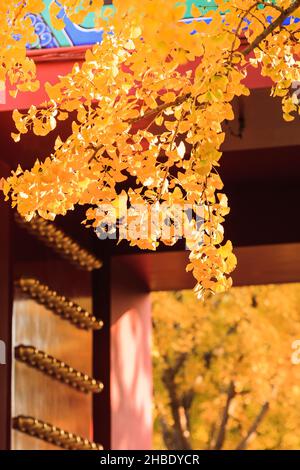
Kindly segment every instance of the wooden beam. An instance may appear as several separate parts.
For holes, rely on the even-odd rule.
[[[239,247],[234,249],[238,259],[238,265],[233,274],[234,286],[280,283],[300,282],[300,243],[285,244],[263,245],[244,247]],[[147,286],[149,291],[166,291],[173,290],[190,289],[194,287],[195,281],[191,274],[185,272],[185,268],[188,262],[188,251],[175,251],[173,252],[152,253],[129,255],[121,255],[117,257],[118,262],[131,268]]]

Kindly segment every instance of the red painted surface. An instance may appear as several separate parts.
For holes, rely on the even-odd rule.
[[[82,63],[87,47],[73,47],[75,48],[48,49],[44,51],[35,51],[29,52],[29,56],[35,59],[37,70],[37,77],[42,85],[38,91],[33,93],[29,92],[18,94],[16,99],[11,97],[9,93],[9,87],[6,91],[6,100],[5,104],[0,104],[0,111],[11,110],[15,108],[22,109],[28,109],[33,104],[37,106],[47,99],[43,84],[46,82],[55,83],[59,75],[64,75],[71,71],[74,62]],[[248,75],[245,83],[250,89],[271,87],[271,83],[270,79],[261,76],[260,70],[252,67],[248,69]],[[193,68],[197,67],[198,61],[196,60],[192,65]],[[182,72],[187,67],[181,66]]]
[[[112,274],[111,315],[111,444],[111,448],[115,450],[125,450],[152,449],[152,381],[151,348],[151,313],[150,296],[139,283],[139,279],[134,277],[132,272],[124,267],[119,262],[113,264]]]
[[[39,105],[47,99],[43,84],[46,82],[53,84],[58,81],[58,75],[63,75],[67,74],[71,70],[75,60],[67,60],[58,63],[54,61],[42,62],[37,64],[37,77],[41,84],[40,88],[37,92],[31,93],[32,92],[18,93],[16,98],[11,97],[7,89],[6,92],[6,103],[0,105],[0,111],[13,110],[11,109],[17,108],[21,110],[28,109],[32,105]]]

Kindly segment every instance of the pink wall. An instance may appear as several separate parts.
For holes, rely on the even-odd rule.
[[[151,313],[150,296],[139,285],[132,275],[124,270],[118,275],[113,270],[112,301],[111,310],[112,314],[111,341],[111,423],[112,429],[111,448],[115,450],[125,450],[152,449],[152,376],[151,353]]]

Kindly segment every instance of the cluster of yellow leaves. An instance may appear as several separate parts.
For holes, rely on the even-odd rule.
[[[223,186],[217,170],[221,153],[220,149],[225,137],[222,127],[223,121],[234,119],[231,103],[235,96],[248,95],[249,91],[243,84],[249,66],[261,66],[263,74],[271,77],[274,82],[273,94],[282,96],[285,117],[298,108],[298,103],[289,106],[292,82],[299,78],[299,71],[297,33],[293,22],[283,28],[280,22],[269,30],[269,15],[275,21],[299,10],[300,1],[278,1],[275,8],[272,3],[249,0],[217,0],[218,9],[209,13],[210,24],[200,21],[185,23],[180,21],[185,7],[175,1],[151,0],[114,0],[115,15],[101,23],[104,30],[104,41],[88,50],[82,66],[75,64],[72,71],[54,85],[46,84],[49,101],[41,108],[31,107],[27,113],[13,112],[18,134],[12,134],[17,142],[22,134],[31,131],[42,136],[55,129],[58,120],[66,120],[70,113],[76,113],[71,135],[63,142],[58,136],[53,154],[42,161],[38,160],[31,171],[18,169],[5,183],[4,191],[21,215],[29,219],[36,214],[51,219],[74,208],[76,204],[88,204],[92,206],[87,213],[87,223],[97,229],[103,219],[97,208],[101,204],[116,204],[121,191],[120,183],[128,180],[128,203],[132,208],[136,203],[152,206],[166,200],[170,206],[177,202],[203,208],[205,221],[187,242],[191,250],[189,267],[197,280],[196,291],[200,298],[206,292],[222,292],[231,285],[230,272],[234,269],[236,262],[230,242],[223,245],[223,220],[228,211],[226,196],[221,192]],[[75,21],[82,21],[83,12],[96,11],[101,2],[63,0],[63,4],[68,15]],[[134,239],[128,234],[124,238],[142,248],[156,249],[159,239]],[[250,46],[242,46],[240,36],[245,35]],[[57,20],[58,8],[54,5],[51,13]],[[175,237],[160,241],[170,244],[175,243]],[[202,13],[194,6],[193,13],[200,17]],[[133,211],[132,217],[138,219],[139,215]],[[193,61],[198,62],[194,73]]]
[[[36,91],[40,85],[36,79],[36,67],[34,61],[29,59],[26,55],[26,44],[35,42],[36,38],[31,20],[27,15],[30,13],[37,14],[41,12],[44,8],[43,0],[29,0],[25,1],[11,0],[7,0],[0,3],[0,16],[1,20],[0,41],[1,46],[0,49],[0,82],[5,83],[7,79],[12,86],[11,95],[16,96],[17,91]]]
[[[208,297],[204,303],[197,302],[191,290],[174,293],[152,293],[154,330],[153,334],[154,394],[156,415],[155,432],[155,448],[166,448],[162,437],[167,425],[170,430],[174,425],[174,403],[170,393],[175,391],[176,403],[179,409],[185,408],[189,422],[185,432],[192,449],[214,448],[221,424],[230,383],[234,384],[235,394],[230,404],[222,449],[235,449],[247,433],[265,403],[269,405],[268,411],[247,443],[247,449],[298,449],[300,444],[299,430],[300,414],[298,405],[300,394],[300,365],[292,364],[293,342],[300,337],[299,315],[300,295],[300,284],[284,285],[254,286],[232,289],[227,293]],[[176,370],[173,380],[174,388],[167,388],[165,378]],[[179,362],[181,356],[184,360]]]
[[[0,54],[1,58],[0,63],[0,83],[4,83],[9,82],[11,86],[10,93],[13,97],[17,96],[18,91],[36,91],[40,85],[36,75],[36,68],[34,60],[26,55],[26,46],[35,43],[37,39],[32,22],[29,15],[33,14],[36,15],[41,14],[45,8],[44,0],[6,0],[0,3],[1,32],[0,33]],[[101,17],[101,9],[104,0],[53,0],[50,6],[50,15],[53,27],[57,29],[62,29],[65,25],[64,19],[66,16],[74,22],[80,24],[84,19],[88,13],[93,12],[96,18],[96,22],[100,27]],[[64,7],[63,16],[61,13]]]

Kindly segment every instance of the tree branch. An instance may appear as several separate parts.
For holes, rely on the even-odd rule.
[[[182,405],[184,409],[186,420],[186,430],[190,435],[191,429],[191,425],[190,412],[193,401],[195,397],[195,393],[194,389],[190,389],[190,390],[186,392],[183,396],[182,401]]]
[[[182,411],[184,409],[178,396],[177,383],[176,385],[175,379],[176,375],[184,364],[187,358],[188,354],[186,353],[181,353],[177,358],[175,362],[174,366],[170,367],[164,371],[162,377],[162,381],[167,389],[170,401],[170,407],[173,420],[174,424],[173,427],[174,435],[174,449],[179,450],[191,450],[191,446],[189,441],[186,435],[186,431],[182,418]]]
[[[210,428],[208,440],[207,446],[207,450],[212,450],[214,446],[215,442],[215,438],[216,427],[216,423],[212,423],[211,427]]]
[[[270,23],[268,27],[259,35],[256,38],[253,42],[242,51],[242,53],[245,57],[250,53],[265,39],[279,26],[281,26],[281,25],[285,19],[294,13],[300,6],[300,0],[295,0],[290,6],[290,7],[282,11],[282,12],[279,16],[274,22]]]
[[[168,450],[177,450],[175,449],[174,448],[174,432],[172,428],[168,425],[165,419],[161,414],[158,418],[162,431],[163,439],[166,446]]]
[[[137,122],[142,118],[143,119],[147,119],[151,117],[155,116],[165,110],[172,107],[176,107],[180,105],[188,99],[192,95],[189,93],[183,95],[179,95],[175,100],[169,103],[164,103],[160,105],[155,108],[150,110],[144,114],[134,118],[130,119],[127,121],[129,124],[133,124]]]
[[[220,450],[222,447],[224,443],[226,435],[226,427],[228,422],[229,416],[229,408],[232,400],[235,396],[236,395],[234,383],[235,382],[231,381],[228,388],[227,395],[226,403],[223,411],[222,418],[219,430],[216,441],[214,447],[215,450]]]
[[[242,50],[241,54],[245,57],[251,53],[255,48],[259,46],[261,42],[267,38],[277,27],[281,26],[284,20],[293,13],[300,7],[300,0],[295,0],[287,9],[283,10],[277,19],[266,27],[263,32],[254,39],[254,41]],[[139,116],[128,121],[131,125],[137,122],[142,118],[147,118],[151,117],[164,110],[169,108],[178,106],[190,98],[191,94],[188,93],[181,96],[179,95],[173,102],[169,103],[164,103],[151,110],[147,112],[142,116]],[[263,2],[258,2],[259,5]]]
[[[240,442],[236,448],[236,450],[244,450],[246,447],[251,437],[256,431],[261,422],[265,416],[269,409],[269,402],[265,402],[261,408],[261,409],[257,416],[250,427],[246,435]]]

